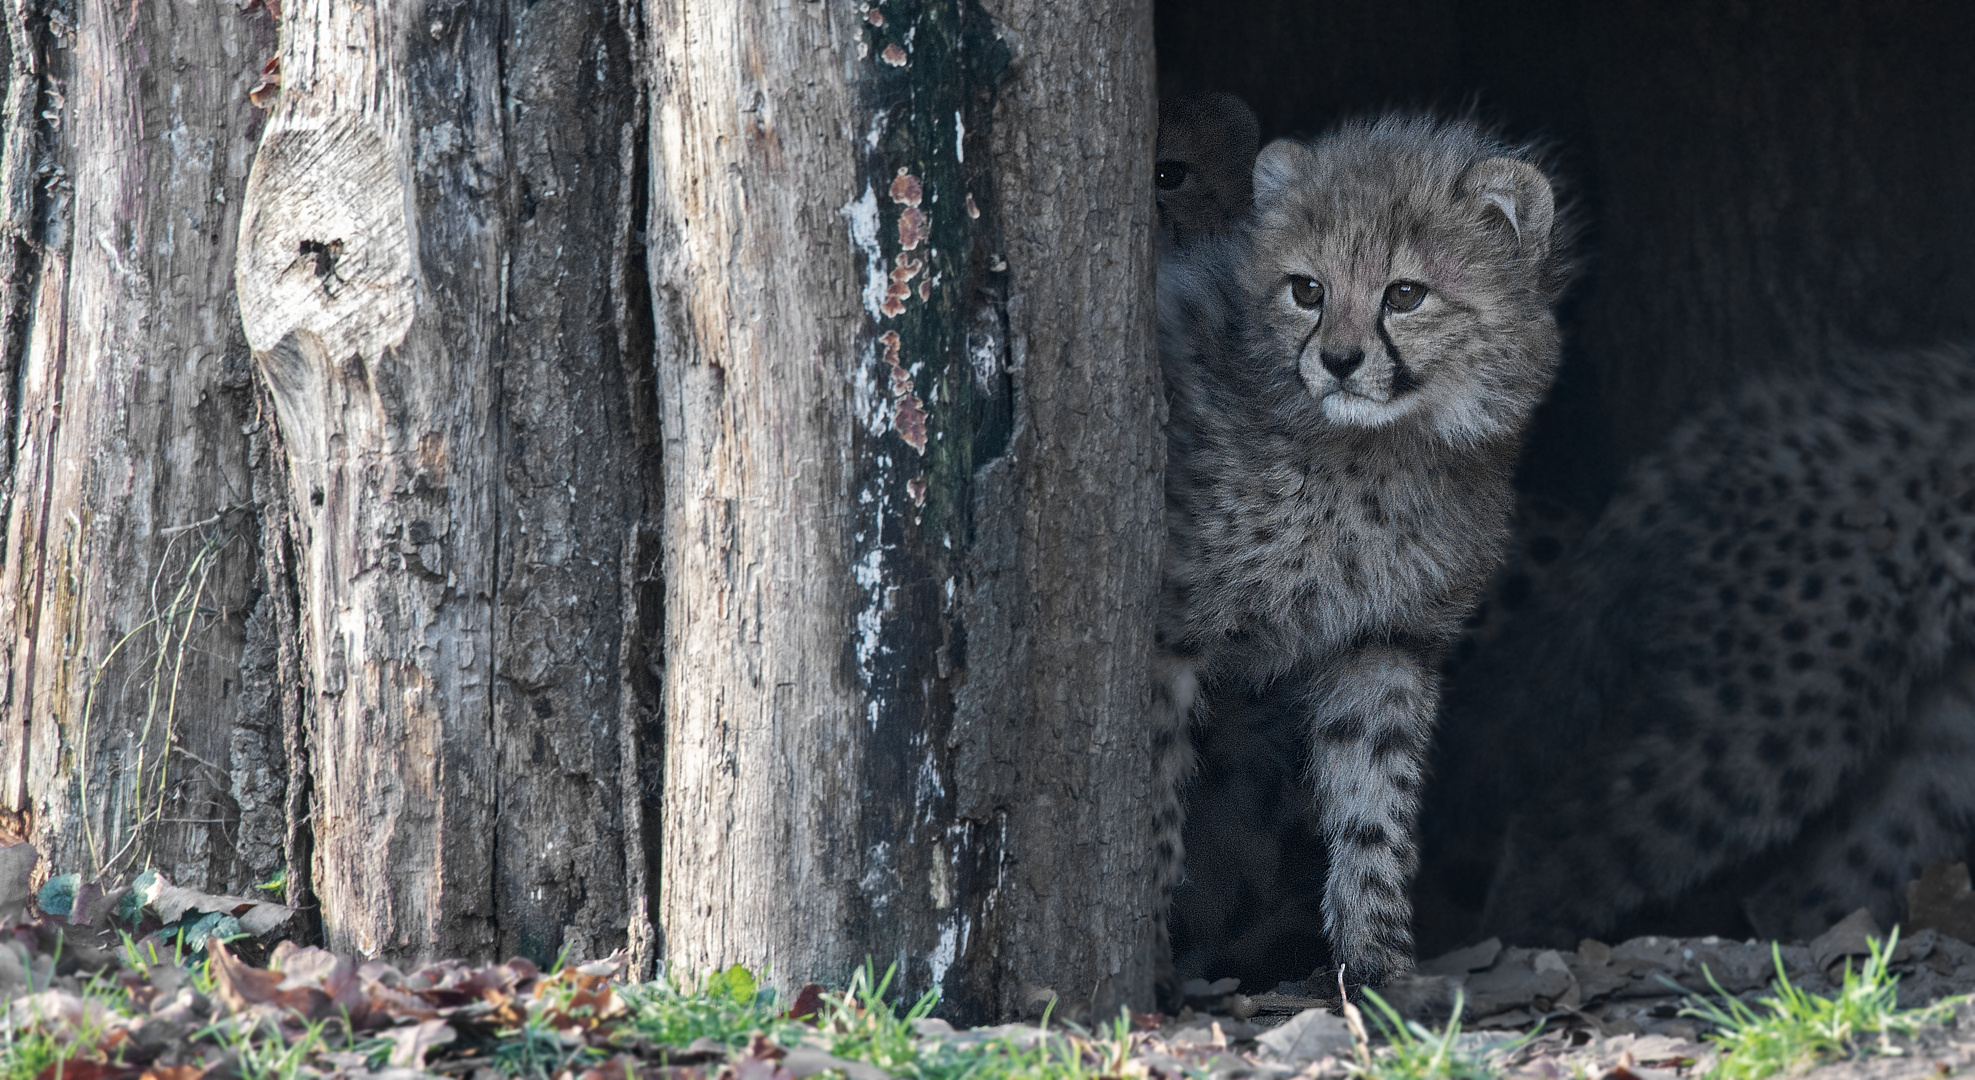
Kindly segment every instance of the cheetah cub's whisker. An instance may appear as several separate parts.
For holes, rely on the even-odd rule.
[[[1416,866],[1415,821],[1424,752],[1436,707],[1438,658],[1499,559],[1513,497],[1509,483],[1525,422],[1552,379],[1559,349],[1553,308],[1569,274],[1551,184],[1524,151],[1498,143],[1470,124],[1423,118],[1387,118],[1348,125],[1314,141],[1276,141],[1262,150],[1253,169],[1254,208],[1236,228],[1166,250],[1159,268],[1160,353],[1170,399],[1166,550],[1154,676],[1153,736],[1161,795],[1156,826],[1162,913],[1184,871],[1182,791],[1194,765],[1187,727],[1202,682],[1295,680],[1315,752],[1310,786],[1330,853],[1322,912],[1332,960],[1371,985],[1412,965],[1408,884]]]

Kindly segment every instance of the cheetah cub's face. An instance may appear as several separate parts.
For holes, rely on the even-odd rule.
[[[1450,443],[1469,443],[1514,432],[1548,381],[1555,331],[1550,305],[1562,283],[1561,259],[1553,247],[1554,200],[1549,182],[1534,166],[1512,157],[1449,154],[1416,124],[1389,121],[1347,128],[1314,144],[1281,139],[1262,150],[1255,167],[1250,286],[1266,292],[1257,298],[1266,349],[1294,367],[1329,423],[1365,428],[1417,423]]]

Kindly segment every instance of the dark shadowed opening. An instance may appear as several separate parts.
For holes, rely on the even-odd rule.
[[[1837,348],[1924,347],[1975,333],[1975,63],[1975,7],[1950,0],[1775,5],[1699,0],[1581,4],[1550,0],[1428,0],[1401,6],[1300,0],[1158,0],[1155,17],[1161,94],[1231,90],[1255,108],[1264,138],[1318,131],[1345,117],[1395,107],[1473,113],[1515,141],[1539,141],[1583,227],[1582,270],[1563,310],[1567,344],[1563,373],[1528,442],[1519,481],[1524,490],[1595,513],[1629,462],[1695,402],[1709,400],[1741,371],[1801,366]],[[1667,913],[1667,930],[1736,933],[1739,915],[1729,905]],[[1458,943],[1459,934],[1423,903],[1419,929],[1423,954]],[[1473,881],[1473,894],[1441,899],[1453,907],[1476,901],[1487,883]],[[1265,965],[1240,973],[1247,988],[1272,976]]]

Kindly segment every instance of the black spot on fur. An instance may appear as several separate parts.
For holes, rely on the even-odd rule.
[[[1409,759],[1414,749],[1414,740],[1403,731],[1397,728],[1387,728],[1379,733],[1372,746],[1372,757],[1375,762],[1383,762],[1395,755],[1406,755]]]
[[[1322,726],[1320,733],[1322,738],[1331,743],[1356,743],[1365,736],[1363,718],[1349,714],[1335,718]]]
[[[1792,642],[1801,642],[1808,636],[1809,628],[1803,620],[1792,620],[1783,627],[1782,636],[1785,641]]]
[[[1716,690],[1716,696],[1725,713],[1732,716],[1740,711],[1743,701],[1743,691],[1739,684],[1733,683],[1724,683]]]
[[[1680,833],[1686,832],[1690,823],[1687,813],[1673,796],[1658,801],[1652,812],[1654,822],[1669,832]]]
[[[1790,748],[1789,741],[1777,732],[1772,730],[1764,733],[1758,743],[1757,751],[1760,758],[1769,765],[1782,765],[1790,759]]]

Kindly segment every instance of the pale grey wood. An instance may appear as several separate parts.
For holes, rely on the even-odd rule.
[[[252,419],[248,358],[233,311],[230,268],[240,192],[260,122],[246,96],[275,37],[270,23],[221,5],[148,6],[142,19],[112,4],[78,3],[50,21],[34,3],[7,4],[10,64],[0,199],[6,218],[0,253],[0,363],[6,374],[5,562],[0,571],[0,771],[0,800],[34,810],[35,838],[53,870],[117,875],[153,864],[179,882],[237,891],[279,867],[283,776],[271,763],[265,725],[242,706],[239,665],[257,558],[245,425]],[[271,819],[273,838],[243,832]]]
[[[1149,740],[1143,724],[1160,502],[1159,380],[1150,350],[1151,73],[1149,7],[1135,3],[1097,5],[1068,20],[1041,5],[707,5],[674,1],[651,6],[653,271],[666,442],[666,743],[662,919],[667,960],[690,971],[735,962],[772,966],[779,983],[844,979],[865,956],[899,964],[903,993],[938,987],[960,1019],[1032,1012],[1054,994],[1061,1014],[1112,1016],[1123,1001],[1149,1005]]]
[[[655,497],[642,478],[635,372],[645,359],[622,357],[611,285],[622,259],[623,145],[635,98],[614,5],[369,6],[317,1],[285,6],[281,84],[248,186],[236,277],[244,325],[279,415],[291,504],[311,730],[313,885],[332,947],[404,961],[450,956],[601,954],[622,945],[644,857],[627,843],[627,810],[619,676],[639,594],[624,572]]]

